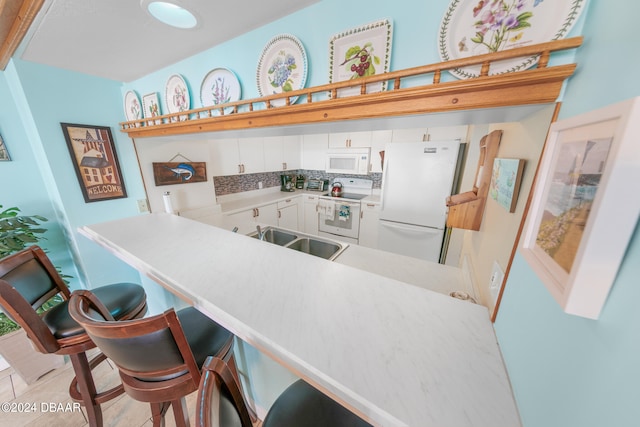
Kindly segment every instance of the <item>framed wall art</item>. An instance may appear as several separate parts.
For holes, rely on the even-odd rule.
[[[389,71],[392,41],[392,24],[390,20],[384,19],[334,35],[329,41],[329,82],[332,83],[361,78],[384,73]],[[367,85],[367,93],[379,92],[386,89],[386,82],[379,82]],[[356,95],[360,94],[360,87],[341,89],[338,93],[339,97]]]
[[[492,171],[492,178],[489,190],[489,196],[501,206],[511,213],[515,212],[521,181],[525,163],[524,159],[517,159],[495,158]]]
[[[10,161],[11,159],[7,148],[2,137],[2,135],[0,135],[0,161]]]
[[[640,97],[552,124],[538,172],[536,184],[521,243],[521,253],[565,312],[593,319],[598,318],[614,280],[640,213],[640,199],[635,193],[635,188],[640,180],[640,147],[637,143],[637,136],[640,132]]]
[[[61,123],[62,128],[84,199],[86,203],[128,197],[123,181],[111,132],[109,127],[65,123]]]
[[[206,166],[206,162],[156,162],[152,163],[155,186],[179,184],[184,184],[200,182],[207,182]]]
[[[157,93],[153,92],[143,96],[143,102],[144,118],[152,118],[161,115],[161,110],[159,98]],[[149,121],[146,123],[153,124],[162,124],[160,119],[153,121]]]

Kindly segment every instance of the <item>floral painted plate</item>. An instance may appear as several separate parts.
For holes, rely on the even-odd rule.
[[[191,104],[189,92],[185,79],[177,74],[171,76],[166,83],[165,94],[165,101],[167,108],[167,114],[177,113],[185,111],[190,109]]]
[[[131,121],[138,120],[143,118],[143,112],[139,96],[135,91],[128,91],[125,95],[124,100],[124,104],[125,116],[127,121]]]
[[[438,47],[441,59],[445,61],[500,51],[560,39],[566,35],[575,23],[584,7],[586,0],[452,0],[441,22],[438,40]],[[526,57],[491,63],[490,75],[524,70],[537,64],[538,56]],[[458,78],[471,78],[479,76],[480,65],[449,70]]]
[[[216,68],[209,72],[202,81],[200,92],[201,103],[203,107],[208,107],[238,101],[241,97],[241,88],[240,83],[237,77],[231,70],[224,68]],[[225,114],[229,114],[233,111],[233,107],[225,108]],[[215,115],[220,114],[217,109],[211,112]]]
[[[270,40],[263,50],[257,68],[257,85],[260,96],[266,96],[301,89],[305,87],[307,75],[307,58],[305,50],[301,42],[294,36],[287,34],[277,36]],[[273,106],[285,105],[287,101],[283,99],[271,102]],[[298,97],[292,97],[291,104],[296,101]]]

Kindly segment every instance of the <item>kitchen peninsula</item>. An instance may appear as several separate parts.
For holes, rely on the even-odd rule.
[[[226,327],[238,337],[265,353],[376,426],[519,426],[520,422],[510,385],[486,308],[354,268],[249,238],[217,227],[169,214],[151,214],[83,227],[80,232]]]

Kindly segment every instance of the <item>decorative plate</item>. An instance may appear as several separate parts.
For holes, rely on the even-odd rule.
[[[438,47],[441,59],[445,61],[500,51],[563,38],[571,29],[584,7],[585,0],[484,0],[474,1],[452,0],[441,22],[438,40]],[[533,66],[538,60],[537,56],[527,57],[491,63],[490,75],[524,70]],[[452,74],[459,78],[470,78],[479,76],[480,65],[450,70]]]
[[[185,79],[177,74],[171,76],[166,83],[165,92],[165,101],[167,108],[167,114],[177,113],[185,111],[190,109],[191,104],[189,92]]]
[[[304,88],[307,76],[307,57],[304,47],[296,37],[288,34],[282,34],[271,39],[263,50],[257,68],[257,85],[260,96],[273,95]],[[273,106],[285,105],[287,101],[283,99],[272,102]],[[291,103],[295,102],[298,97],[292,97]]]
[[[202,81],[200,92],[201,103],[203,107],[208,107],[240,100],[241,94],[241,88],[240,83],[237,77],[231,70],[224,68],[216,68],[209,72]],[[233,107],[225,108],[225,114],[229,114],[230,111],[233,111]],[[219,114],[219,110],[214,110],[211,114]]]
[[[124,104],[125,116],[127,121],[131,121],[138,120],[143,118],[143,112],[141,103],[138,94],[134,91],[128,91],[125,95],[124,100]]]
[[[334,35],[329,41],[329,82],[332,83],[360,78],[388,72],[391,54],[392,36],[392,22],[388,19],[384,19]],[[360,95],[360,86],[338,90],[338,97],[356,95]],[[367,84],[367,93],[379,92],[386,89],[386,82]]]

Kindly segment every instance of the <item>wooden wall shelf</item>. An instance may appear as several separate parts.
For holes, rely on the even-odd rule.
[[[582,36],[546,43],[386,73],[361,79],[312,87],[280,94],[159,116],[153,118],[120,123],[120,130],[135,138],[271,127],[421,114],[430,113],[548,103],[556,101],[564,81],[574,73],[577,64],[570,64],[547,67],[552,52],[575,48],[582,44]],[[519,57],[535,56],[540,56],[537,67],[528,70],[497,75],[488,75],[492,62]],[[469,79],[441,82],[442,71],[481,64],[482,70],[479,77]],[[367,94],[367,83],[388,81],[387,91]],[[360,95],[341,98],[337,96],[339,90],[349,87],[360,87]],[[409,86],[412,80],[426,80],[432,83]],[[275,107],[271,104],[277,100],[287,105]],[[228,115],[225,110],[233,110]],[[290,103],[297,98],[297,103]]]

